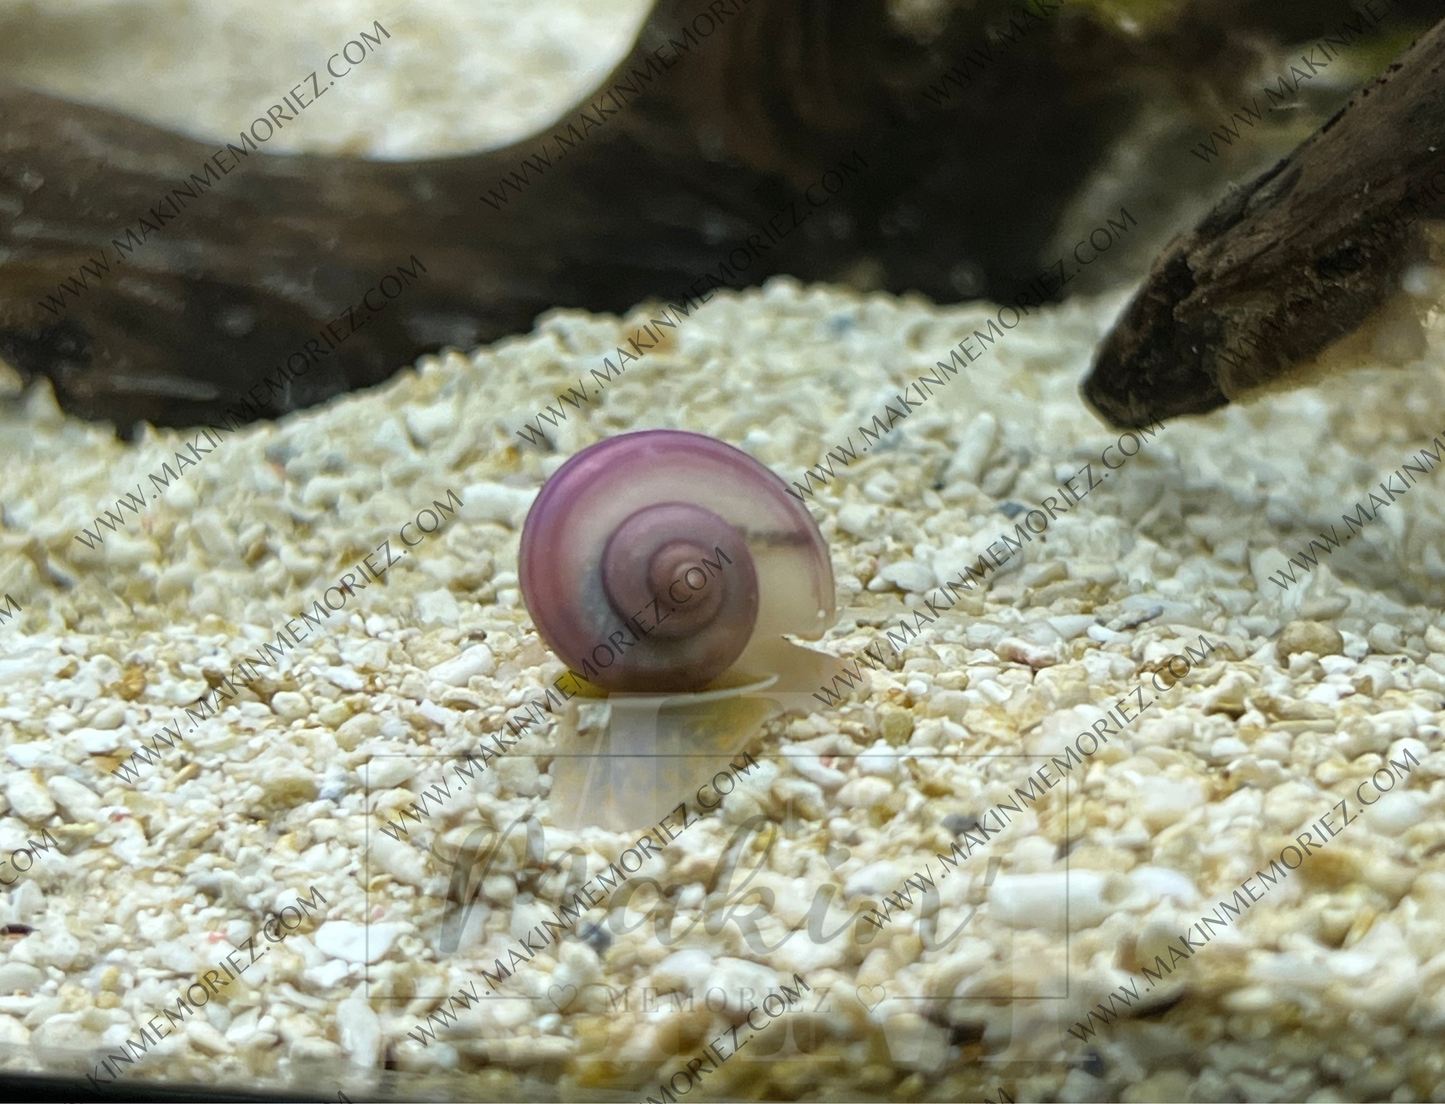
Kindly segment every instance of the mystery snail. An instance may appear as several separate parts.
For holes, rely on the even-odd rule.
[[[781,479],[741,450],[705,435],[673,430],[651,430],[620,435],[586,448],[557,469],[538,495],[524,523],[519,556],[520,589],[540,636],[571,670],[604,691],[642,693],[690,692],[739,684],[769,671],[783,633],[816,640],[833,623],[835,591],[828,548],[815,522],[801,503],[789,496]]]

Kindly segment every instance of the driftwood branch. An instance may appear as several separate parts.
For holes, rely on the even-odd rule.
[[[1285,160],[1221,202],[1193,231],[1177,240],[1154,264],[1149,277],[1101,348],[1081,391],[1094,408],[1116,427],[1137,427],[1178,415],[1204,413],[1265,388],[1295,385],[1312,376],[1315,358],[1389,307],[1409,267],[1429,259],[1433,220],[1445,219],[1445,25],[1443,21],[1421,38]]]
[[[1033,276],[1062,215],[1102,151],[1126,130],[1163,57],[1188,57],[1191,70],[1228,55],[1227,36],[1248,33],[1254,7],[1246,0],[1212,0],[1157,41],[1130,40],[1065,4],[981,64],[980,44],[1020,12],[1011,0],[964,5],[925,43],[898,29],[884,0],[659,0],[626,60],[558,122],[502,151],[392,164],[344,158],[229,152],[234,136],[200,143],[99,109],[0,86],[0,356],[30,378],[49,377],[63,406],[84,417],[179,426],[217,419],[249,393],[271,417],[380,381],[427,350],[487,342],[529,328],[539,313],[558,306],[619,313],[647,300],[674,298],[707,276],[840,161],[860,152],[869,167],[821,212],[722,282],[745,287],[778,273],[950,300],[1014,291]],[[1439,123],[1441,76],[1429,59],[1354,104],[1332,130],[1353,135],[1322,160],[1335,168],[1276,174],[1212,222],[1183,268],[1200,274],[1186,290],[1168,263],[1101,359],[1086,393],[1108,415],[1122,421],[1210,408],[1274,371],[1309,342],[1282,338],[1277,356],[1231,375],[1217,371],[1213,349],[1215,304],[1237,329],[1275,308],[1260,288],[1298,266],[1222,227],[1256,225],[1259,243],[1303,234],[1300,255],[1318,253],[1344,223],[1303,200],[1356,180],[1352,165],[1379,163],[1371,199],[1395,195],[1406,173],[1427,167],[1400,154]],[[420,264],[425,272],[373,314],[381,281]],[[1377,282],[1413,255],[1404,249],[1390,262],[1368,254],[1354,284]],[[1351,324],[1369,295],[1359,291],[1347,304],[1320,309],[1336,330]],[[298,357],[314,362],[281,390],[263,384]],[[683,49],[702,12],[724,16]],[[1348,251],[1335,257],[1332,288],[1354,262]]]
[[[227,153],[234,136],[201,143],[107,112],[16,89],[0,89],[0,355],[28,377],[48,376],[67,410],[128,428],[136,419],[179,426],[216,418],[313,341],[327,353],[280,395],[259,387],[270,417],[382,380],[426,350],[484,342],[528,329],[539,312],[562,305],[618,313],[652,297],[676,296],[723,260],[836,162],[858,150],[872,168],[784,242],[755,258],[732,286],[758,283],[777,272],[956,300],[958,265],[982,274],[982,291],[1015,287],[1031,273],[1059,211],[1132,109],[1125,90],[1096,85],[1051,47],[1046,30],[1027,36],[941,110],[921,94],[946,71],[975,53],[984,20],[1017,13],[1005,0],[985,0],[925,45],[898,31],[881,0],[729,0],[724,5],[661,0],[618,70],[555,125],[507,149],[471,156],[392,164],[330,157]],[[219,149],[231,169],[151,234],[138,221],[197,175]],[[366,292],[415,256],[426,273],[373,316],[360,307]],[[1102,68],[1117,64],[1127,48],[1065,8]],[[671,46],[708,11],[725,17],[684,51]],[[570,128],[586,138],[565,152],[550,135]],[[522,187],[503,185],[526,160],[534,164]],[[999,127],[999,118],[1037,116],[1030,128]],[[622,81],[639,89],[594,107]],[[122,251],[128,227],[145,238],[143,247]],[[58,287],[79,276],[87,285],[73,294]]]

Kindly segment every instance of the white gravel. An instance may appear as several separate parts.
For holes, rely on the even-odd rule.
[[[674,936],[658,940],[651,889],[516,971],[499,994],[468,1009],[457,997],[553,908],[561,881],[540,875],[575,846],[595,872],[637,840],[593,829],[510,835],[451,955],[439,949],[450,857],[481,824],[504,827],[529,809],[548,822],[553,752],[591,720],[577,705],[430,810],[400,841],[380,832],[441,778],[441,758],[475,747],[564,669],[539,641],[516,595],[517,524],[558,457],[516,447],[515,428],[647,316],[628,320],[554,312],[530,336],[420,364],[385,387],[235,435],[97,555],[70,538],[183,437],[156,431],[132,446],[59,414],[46,391],[0,410],[0,585],[24,610],[0,630],[1,858],[47,829],[57,841],[0,893],[0,922],[35,928],[0,940],[0,1063],[87,1071],[296,895],[316,886],[328,903],[123,1076],[358,1086],[389,1061],[410,1088],[515,1099],[541,1085],[646,1096],[796,972],[814,991],[707,1080],[716,1095],[981,1099],[1003,1082],[1023,1099],[1442,1099],[1438,1041],[1445,942],[1445,760],[1439,738],[1445,665],[1437,549],[1445,531],[1439,490],[1419,489],[1288,593],[1266,582],[1278,562],[1440,430],[1445,403],[1445,342],[1436,330],[1426,366],[1368,373],[1169,427],[1009,564],[870,673],[842,707],[774,721],[748,747],[764,768],[637,873],[669,888]],[[843,610],[824,648],[853,657],[1004,530],[1006,501],[1030,507],[1115,439],[1082,410],[1074,389],[1122,297],[1073,301],[1028,322],[810,500],[832,549]],[[783,278],[747,295],[720,294],[567,426],[566,453],[625,430],[668,426],[709,433],[745,448],[790,483],[871,413],[877,395],[914,377],[993,312],[808,288]],[[1124,1019],[1085,1047],[1063,1031],[1250,871],[1407,745],[1421,761],[1405,782],[1170,979],[1180,1003],[1162,1019]],[[449,487],[464,499],[456,518],[254,684],[128,787],[110,772],[310,598]],[[975,857],[865,941],[843,922],[949,849],[966,820],[992,806],[1202,631],[1219,649]],[[507,24],[519,5],[470,14],[412,0],[451,54],[448,101],[425,101],[450,150],[483,140],[464,95],[477,62],[466,18]],[[304,25],[305,8],[267,22],[285,45],[254,52],[264,87],[361,18],[347,5]],[[745,847],[750,891],[712,881],[731,839],[757,813],[785,826],[771,848]],[[373,152],[434,151],[425,127],[378,122],[346,139]],[[229,124],[240,77],[184,104],[188,122]],[[416,1029],[451,993],[456,1019],[424,1047]],[[422,111],[405,69],[379,68],[395,101]],[[398,20],[393,57],[441,64],[436,43],[406,45]],[[54,5],[46,18],[99,19],[110,5]],[[516,19],[532,35],[574,35],[574,22]],[[488,65],[520,41],[505,36],[486,46]]]

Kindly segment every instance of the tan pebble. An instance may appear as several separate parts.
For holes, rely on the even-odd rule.
[[[1009,638],[1000,642],[994,650],[1000,659],[1026,665],[1035,671],[1057,664],[1058,659],[1052,650],[1019,639]]]
[[[102,825],[94,822],[84,824],[62,824],[45,830],[59,841],[61,852],[68,855],[73,854],[89,844],[93,838],[102,831]]]
[[[85,786],[63,775],[56,775],[48,780],[48,788],[52,798],[72,821],[87,822],[95,822],[101,819],[101,804],[95,793]]]
[[[705,1009],[696,1009],[690,1011],[684,1010],[673,1018],[673,1025],[676,1032],[679,1049],[684,1051],[706,1040],[707,1033],[712,1026],[713,1020],[713,1013]]]
[[[1142,1104],[1146,1102],[1187,1100],[1190,1083],[1189,1074],[1182,1070],[1167,1070],[1152,1075],[1125,1090],[1120,1099],[1131,1104]]]
[[[892,1093],[892,1099],[899,1101],[909,1101],[921,1099],[928,1086],[929,1080],[919,1073],[915,1072],[910,1074],[899,1083]]]
[[[44,783],[34,771],[16,771],[10,775],[5,792],[12,813],[32,824],[42,823],[56,812],[56,807]]]
[[[1308,620],[1333,620],[1348,610],[1351,601],[1346,597],[1338,595],[1326,598],[1307,599],[1300,607],[1299,612],[1302,618]]]
[[[488,1040],[485,1051],[492,1061],[523,1066],[532,1066],[550,1062],[561,1062],[569,1058],[575,1048],[575,1042],[564,1037],[543,1036],[539,1037],[516,1037],[498,1042]]]
[[[217,1055],[228,1053],[233,1049],[228,1040],[219,1032],[204,1021],[192,1020],[187,1024],[186,1037],[198,1049],[208,1054]]]
[[[336,734],[337,742],[344,750],[352,751],[364,741],[374,737],[381,731],[381,721],[376,715],[368,713],[359,713],[343,722]]]
[[[318,719],[329,728],[336,729],[349,719],[352,714],[351,708],[347,703],[340,701],[333,701],[321,706],[317,711]]]
[[[1149,675],[1156,679],[1158,683],[1166,689],[1172,688],[1174,684],[1178,681],[1174,674],[1169,670],[1168,663],[1172,656],[1156,663],[1142,663],[1140,669],[1141,677]]]
[[[191,761],[174,776],[174,785],[178,786],[189,780],[199,776],[200,772],[200,767],[198,763]]]
[[[1319,764],[1314,773],[1315,780],[1325,786],[1332,786],[1351,774],[1347,764],[1338,759],[1331,759]]]
[[[864,1086],[880,1088],[889,1084],[894,1080],[893,1069],[889,1066],[878,1064],[874,1064],[862,1068],[858,1073],[858,1079]]]
[[[122,678],[115,691],[116,695],[126,701],[136,701],[143,693],[148,683],[143,668],[136,666],[126,667]]]
[[[1207,714],[1223,713],[1237,720],[1244,714],[1247,708],[1247,695],[1255,689],[1255,684],[1242,671],[1232,671],[1218,685],[1211,688],[1204,698],[1203,711]]]
[[[288,808],[317,799],[317,788],[315,778],[305,771],[277,769],[264,771],[257,780],[263,792],[262,804],[280,808]]]
[[[886,704],[879,709],[883,739],[891,746],[901,746],[907,742],[913,732],[913,717],[910,711]]]
[[[272,711],[285,720],[295,720],[304,718],[309,715],[310,705],[307,698],[300,693],[289,691],[283,691],[273,695],[271,702]]]
[[[1431,625],[1424,631],[1424,643],[1431,652],[1438,655],[1445,654],[1445,633],[1439,626]]]
[[[870,776],[851,780],[840,789],[836,796],[839,803],[849,807],[857,807],[870,808],[886,800],[893,791],[893,786],[884,779]]]
[[[623,1071],[619,1065],[610,1061],[601,1061],[592,1059],[578,1060],[574,1054],[570,1076],[578,1086],[590,1089],[608,1089],[615,1088],[617,1080]],[[562,1084],[567,1083],[565,1078]]]
[[[1362,863],[1357,852],[1347,847],[1338,847],[1313,853],[1308,868],[1301,871],[1302,875],[1315,884],[1332,889],[1343,889],[1365,875],[1365,867],[1374,867],[1374,863]],[[1392,877],[1398,872],[1381,870],[1378,876],[1383,884],[1394,886],[1398,880]]]
[[[575,1031],[582,1053],[595,1053],[601,1051],[607,1044],[611,1036],[611,1021],[604,1016],[589,1015],[569,1017],[569,1024]]]
[[[1390,859],[1375,856],[1367,862],[1356,859],[1353,865],[1353,872],[1358,879],[1362,880],[1386,896],[1392,905],[1397,904],[1404,895],[1409,892],[1415,878],[1415,869]],[[1335,874],[1330,884],[1342,886],[1352,867],[1342,864],[1342,870]]]
[[[0,1015],[0,1044],[20,1046],[28,1046],[32,1032],[19,1021],[8,1015]]]
[[[970,704],[968,697],[960,691],[936,689],[926,701],[926,711],[930,717],[946,717],[956,721],[962,721],[967,714]]]
[[[1276,655],[1281,666],[1287,666],[1292,655],[1311,651],[1318,656],[1343,654],[1343,638],[1339,631],[1332,626],[1316,621],[1294,621],[1283,625],[1276,642]]]
[[[914,1011],[900,1014],[889,1016],[883,1024],[885,1038],[892,1061],[902,1069],[923,1071],[936,1076],[945,1066],[949,1050],[947,1031]]]

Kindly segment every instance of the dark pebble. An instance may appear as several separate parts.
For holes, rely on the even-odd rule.
[[[971,815],[952,813],[942,818],[942,825],[956,836],[963,832],[973,830],[979,826],[978,820]]]
[[[591,924],[582,930],[581,934],[584,942],[591,946],[600,957],[605,954],[612,944],[612,936],[606,929],[599,924]]]

